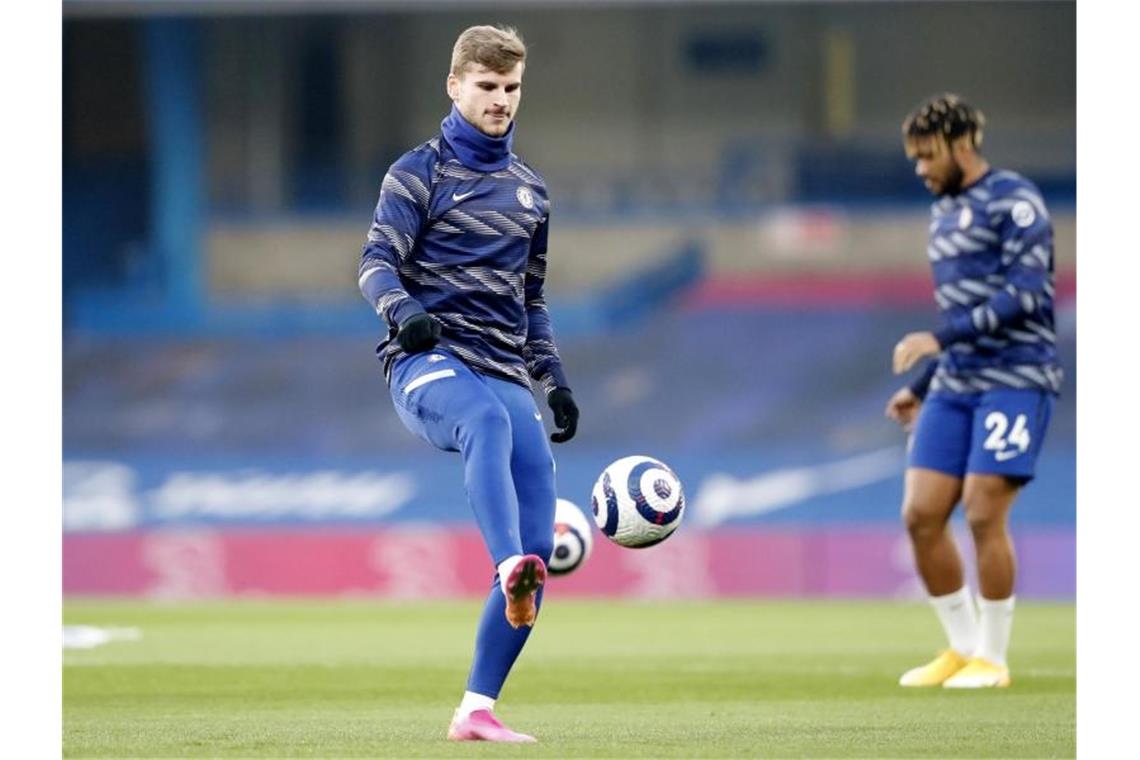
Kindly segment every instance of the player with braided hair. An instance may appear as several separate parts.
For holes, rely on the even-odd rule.
[[[900,685],[976,688],[1009,686],[1010,673],[1006,657],[1013,620],[1016,561],[1007,525],[1009,512],[1022,487],[1031,480],[1062,377],[1054,342],[1053,228],[1040,193],[1032,183],[1016,173],[993,169],[979,152],[985,120],[981,112],[955,95],[943,94],[921,105],[903,121],[904,147],[919,177],[934,196],[928,249],[942,325],[938,330],[908,333],[894,346],[893,371],[903,374],[925,357],[936,357],[916,381],[894,393],[885,412],[911,434],[902,511],[919,574],[948,639],[948,647],[932,661],[903,674]],[[980,595],[976,606],[965,581],[961,557],[948,527],[949,516],[961,501],[975,545]]]

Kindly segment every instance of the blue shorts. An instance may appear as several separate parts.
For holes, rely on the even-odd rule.
[[[1049,392],[1011,389],[997,389],[977,394],[931,393],[923,404],[909,445],[907,466],[931,469],[961,478],[967,473],[999,474],[1023,483],[1034,478],[1035,466],[1054,406],[1054,397]]]

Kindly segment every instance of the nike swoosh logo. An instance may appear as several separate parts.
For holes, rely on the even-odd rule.
[[[538,412],[534,412],[534,416],[536,420],[541,421],[542,419],[542,415]]]
[[[1012,451],[1003,451],[995,452],[995,459],[1000,462],[1009,460],[1023,453],[1017,449]]]
[[[461,194],[457,194],[453,193],[452,197],[453,201],[457,202],[461,201],[466,198],[473,194],[476,191],[471,191]]]

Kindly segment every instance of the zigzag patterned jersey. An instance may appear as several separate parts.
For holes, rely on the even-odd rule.
[[[512,153],[509,164],[501,171],[482,172],[466,168],[441,134],[400,157],[388,170],[363,251],[358,275],[361,292],[389,326],[387,337],[376,346],[386,374],[402,351],[394,339],[399,324],[416,313],[426,311],[442,323],[440,346],[453,352],[475,370],[529,386],[529,377],[539,381],[546,391],[567,384],[555,343],[543,292],[546,270],[549,204],[544,180]]]
[[[933,204],[928,254],[933,270],[936,300],[945,325],[936,333],[944,349],[931,384],[931,390],[961,393],[977,392],[999,387],[1042,390],[1058,393],[1063,375],[1055,352],[1053,230],[1046,207],[1037,188],[1025,178],[1010,171],[992,171],[958,196],[944,196]]]

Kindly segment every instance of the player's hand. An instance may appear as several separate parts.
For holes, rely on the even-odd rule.
[[[911,432],[923,401],[907,386],[902,388],[892,395],[887,404],[885,411],[885,415],[899,424],[905,432]]]
[[[554,416],[554,422],[559,431],[551,434],[550,440],[556,443],[562,443],[568,441],[575,435],[579,416],[579,410],[573,398],[572,393],[569,388],[559,387],[549,393],[547,400]]]
[[[938,354],[942,350],[940,345],[932,332],[914,332],[906,335],[896,344],[893,354],[893,370],[896,375],[907,371],[922,358]]]
[[[400,326],[396,339],[401,348],[407,353],[412,354],[426,351],[437,344],[441,334],[441,325],[436,319],[426,313],[420,313],[406,319]]]

